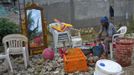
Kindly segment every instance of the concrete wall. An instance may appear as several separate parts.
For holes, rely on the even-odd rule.
[[[84,27],[95,26],[101,24],[98,22],[100,22],[99,20],[101,16],[108,16],[109,18],[109,7],[111,4],[114,8],[115,12],[115,18],[114,22],[117,26],[119,23],[126,24],[126,13],[128,13],[128,20],[132,20],[130,19],[134,18],[134,7],[133,9],[134,5],[134,0],[33,0],[35,2],[36,2],[43,6],[45,10],[45,16],[48,22],[49,23],[53,22],[53,19],[56,18],[57,18],[64,22],[71,23],[77,28]],[[28,2],[31,2],[32,0],[25,0],[26,4]],[[23,3],[23,0],[20,0],[21,3]]]
[[[110,11],[109,10],[109,2],[108,1],[100,0],[74,0],[75,12],[74,10],[75,16],[74,24],[78,25],[75,27],[83,27],[94,26],[99,24],[99,18],[103,16],[107,16],[110,14],[106,12]]]
[[[133,6],[134,8],[133,2],[134,4],[134,0],[115,0],[114,3],[115,15],[115,19],[116,23],[119,22],[125,24],[126,24],[127,19],[128,20],[131,20],[134,12],[133,9],[134,11]]]
[[[33,0],[36,2],[40,2],[40,3],[45,9],[46,13],[45,13],[48,23],[54,22],[52,21],[54,20],[52,19],[57,18],[64,22],[72,23],[76,28],[85,27],[94,26],[99,24],[99,17],[103,16],[107,16],[109,15],[108,10],[109,12],[109,2],[104,0],[44,0],[46,1],[40,0]]]
[[[99,22],[100,17],[104,16],[108,16],[109,18],[109,7],[111,4],[114,8],[115,12],[115,19],[114,23],[116,24],[123,23],[121,24],[126,24],[126,13],[128,13],[128,19],[132,19],[133,9],[132,9],[134,5],[133,6],[134,0],[71,0],[73,1],[69,0],[46,0],[43,5],[46,10],[46,16],[47,20],[49,23],[53,22],[53,18],[57,18],[65,22],[72,23],[76,28],[85,27],[94,26],[99,25],[100,20]],[[38,0],[34,0],[36,1]],[[39,0],[37,1],[39,2]],[[42,1],[41,3],[43,3]],[[43,0],[40,0],[41,1]]]
[[[47,4],[43,4],[43,8],[44,7],[46,12],[46,16],[48,23],[54,22],[53,21],[53,19],[56,18],[64,22],[66,22],[70,23],[71,22],[71,18],[70,5],[70,0],[65,0],[67,1],[61,0],[58,1],[60,2],[56,1],[58,2],[54,1],[54,2],[51,0],[47,2],[49,3]]]

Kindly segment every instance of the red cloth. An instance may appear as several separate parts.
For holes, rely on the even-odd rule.
[[[64,53],[65,55],[65,50],[63,48],[59,48],[59,53],[61,58],[63,58]]]

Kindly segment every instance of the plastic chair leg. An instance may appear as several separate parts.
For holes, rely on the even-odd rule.
[[[29,65],[29,55],[27,47],[26,49],[25,47],[26,51],[26,55],[27,61],[27,65]]]
[[[26,52],[27,51],[23,50],[23,56],[24,60],[25,68],[27,68],[27,57]]]
[[[13,71],[13,69],[10,58],[9,57],[9,53],[6,58],[8,63],[11,70],[12,73]]]
[[[54,48],[57,48],[58,40],[58,36],[57,35],[53,37],[54,44]]]
[[[112,61],[113,59],[113,54],[112,43],[110,43],[110,57]]]

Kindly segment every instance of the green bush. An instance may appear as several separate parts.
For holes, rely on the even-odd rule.
[[[0,45],[2,45],[2,38],[7,35],[9,34],[18,33],[19,31],[18,25],[6,18],[0,18]]]

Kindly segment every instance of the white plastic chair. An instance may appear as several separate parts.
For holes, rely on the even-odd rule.
[[[78,47],[82,46],[82,39],[80,33],[81,32],[77,29],[72,28],[70,31],[71,38],[71,42],[73,49],[74,47]]]
[[[23,54],[24,61],[25,67],[26,68],[28,66],[29,60],[28,47],[27,49],[28,45],[27,47],[28,43],[28,40],[26,36],[19,34],[10,34],[6,36],[5,36],[2,41],[4,45],[5,50],[5,54],[6,54],[8,58],[9,56],[9,54],[15,55],[16,54]],[[11,63],[10,59],[10,57],[8,62]]]
[[[70,44],[70,35],[68,31],[60,32],[59,32],[51,27],[54,26],[60,23],[52,23],[50,24],[49,25],[49,32],[52,33],[54,43],[54,47],[55,49],[59,47],[58,44],[60,42],[65,41],[69,41]]]
[[[114,34],[112,37],[112,43],[110,43],[110,56],[112,60],[113,58],[113,44],[115,44],[116,38],[117,37],[124,37],[125,33],[126,35],[127,30],[127,26],[122,26],[117,30],[117,34]]]
[[[112,41],[115,41],[115,37],[124,37],[124,35],[125,35],[127,31],[127,27],[126,26],[122,26],[117,30],[117,34],[114,34],[112,37]]]

